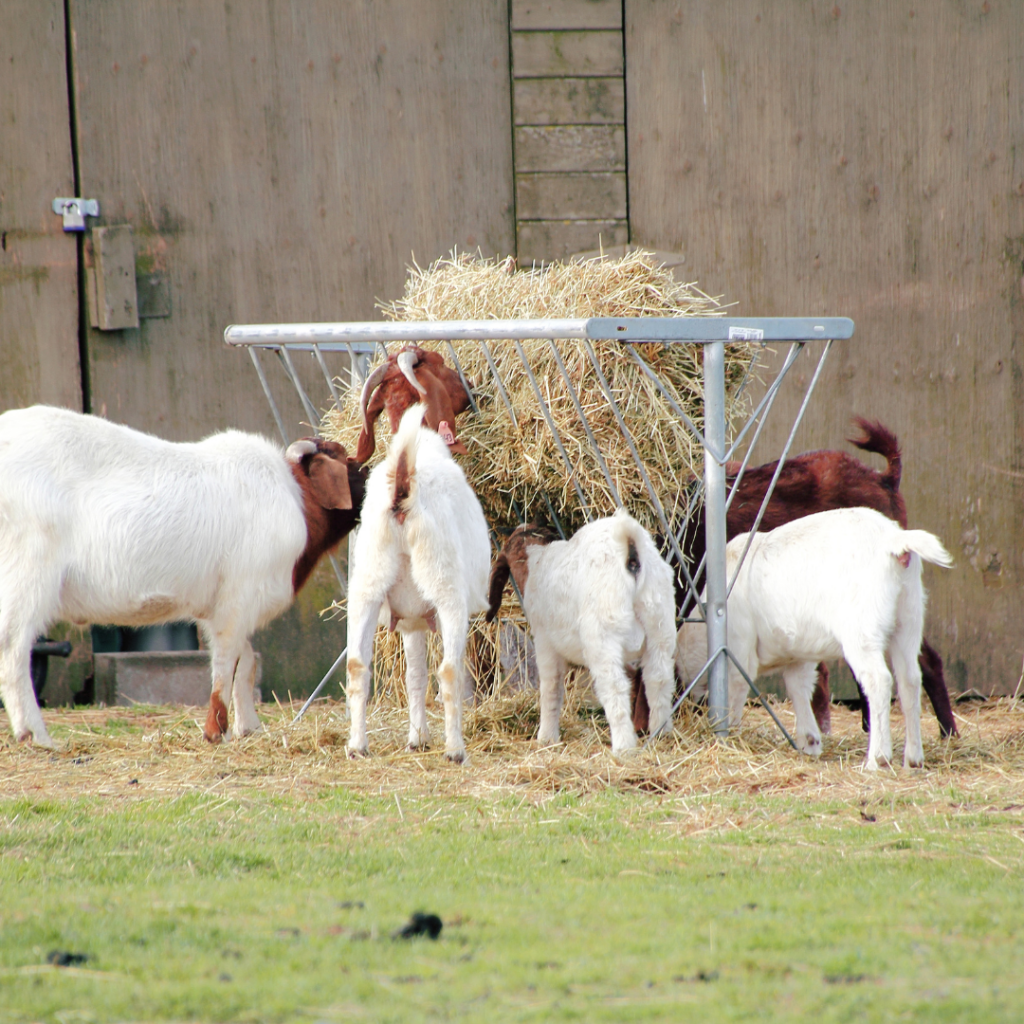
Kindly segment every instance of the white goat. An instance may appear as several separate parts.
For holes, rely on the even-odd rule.
[[[438,673],[445,714],[445,752],[450,761],[463,762],[465,755],[462,731],[464,664],[469,616],[486,608],[486,588],[491,546],[481,505],[439,434],[420,426],[426,409],[422,404],[411,407],[404,415],[385,460],[373,470],[367,482],[361,527],[355,541],[348,599],[348,705],[351,720],[349,750],[352,755],[367,753],[366,703],[375,628],[379,617],[401,633],[407,662],[407,686],[410,714],[409,747],[416,750],[430,743],[425,701],[428,680],[426,630],[440,629],[445,653]]]
[[[921,670],[918,662],[925,606],[921,559],[947,568],[953,562],[939,540],[923,530],[904,530],[879,512],[866,508],[848,508],[817,513],[756,535],[727,601],[728,646],[752,680],[764,672],[781,670],[796,715],[796,745],[813,757],[821,753],[821,735],[810,705],[818,662],[843,656],[865,691],[870,709],[869,741],[865,767],[872,770],[891,763],[890,700],[895,676],[905,720],[904,766],[920,767],[924,761],[920,726]],[[677,635],[677,668],[682,679],[692,680],[706,660],[706,627],[701,623],[683,623]],[[738,727],[749,688],[735,665],[729,662],[729,722]],[[732,579],[750,534],[741,534],[729,541],[726,552],[728,577]],[[892,662],[892,675],[886,663],[886,654]]]
[[[198,621],[211,652],[212,692],[205,737],[216,742],[227,732],[227,703],[234,693],[235,735],[244,735],[260,728],[253,702],[255,660],[248,636],[287,607],[321,555],[354,526],[362,498],[363,476],[339,444],[309,439],[296,442],[285,453],[261,437],[232,430],[195,443],[172,443],[96,417],[57,408],[37,406],[0,415],[0,691],[16,738],[52,747],[32,689],[29,670],[30,648],[36,636],[57,620],[135,626],[185,619]]]
[[[660,556],[648,532],[621,508],[612,517],[595,520],[581,528],[569,541],[558,541],[550,531],[521,525],[509,536],[491,572],[489,622],[498,612],[509,573],[515,578],[534,640],[540,681],[540,724],[538,738],[540,745],[558,744],[566,662],[586,666],[609,723],[614,754],[637,746],[630,711],[630,683],[625,666],[640,661],[650,710],[650,728],[653,736],[669,724],[673,679],[672,662],[675,643],[675,612],[672,570]]]

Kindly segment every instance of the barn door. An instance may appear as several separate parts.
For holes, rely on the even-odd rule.
[[[68,95],[64,7],[61,0],[5,0],[0,35],[0,411],[41,401],[81,410],[84,401],[79,362],[79,313],[78,254],[80,235],[64,233],[61,218],[52,213],[53,198],[76,196]]]

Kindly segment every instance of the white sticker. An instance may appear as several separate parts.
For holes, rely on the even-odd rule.
[[[764,337],[764,332],[762,329],[743,327],[730,326],[728,334],[728,340],[749,341],[762,341]]]

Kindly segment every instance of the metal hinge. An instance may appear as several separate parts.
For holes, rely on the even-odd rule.
[[[53,212],[62,215],[64,232],[82,231],[86,229],[86,216],[98,217],[100,211],[98,201],[78,198],[55,198],[52,203]]]

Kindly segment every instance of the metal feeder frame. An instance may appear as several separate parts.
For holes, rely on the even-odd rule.
[[[671,549],[666,556],[684,572],[693,604],[707,626],[709,659],[673,706],[673,712],[705,673],[708,677],[708,711],[714,732],[720,739],[728,735],[727,658],[738,664],[727,646],[727,599],[735,579],[726,579],[726,512],[784,380],[804,347],[811,341],[825,341],[751,533],[756,533],[834,340],[851,339],[855,326],[850,318],[724,317],[718,316],[450,321],[320,323],[230,326],[223,332],[226,344],[248,350],[285,445],[291,440],[259,356],[261,350],[275,353],[314,427],[321,419],[301,383],[292,360],[292,353],[308,353],[316,360],[335,403],[340,407],[342,398],[323,353],[348,354],[352,388],[362,385],[364,358],[379,347],[386,356],[388,342],[443,342],[470,395],[473,411],[478,411],[452,341],[480,343],[509,414],[515,416],[487,343],[498,340],[514,340],[568,473],[573,471],[519,341],[526,339],[549,340],[571,397],[577,399],[555,343],[560,339],[582,340],[647,490]],[[703,603],[694,583],[702,566],[691,573],[679,548],[681,529],[673,530],[654,491],[591,347],[593,341],[616,341],[671,402],[676,413],[703,448],[706,551],[706,599]],[[727,442],[724,363],[726,342],[790,343],[780,372],[731,442]],[[703,378],[705,431],[701,433],[670,397],[639,351],[645,343],[704,345]],[[725,466],[754,428],[732,490],[727,493]],[[577,413],[618,505],[620,501],[578,400]],[[345,658],[345,648],[295,718],[301,717]],[[795,749],[792,739],[750,678],[740,669],[753,694],[758,697]],[[347,585],[336,559],[330,558],[344,595]],[[753,357],[738,393],[745,388],[759,355]],[[577,494],[589,520],[589,503],[577,484]],[[565,536],[553,508],[548,508],[560,533]]]

